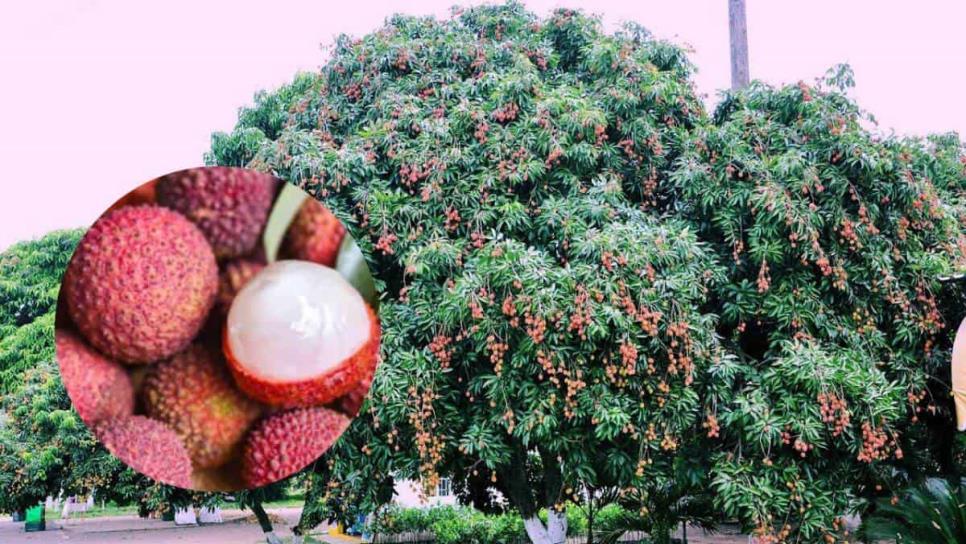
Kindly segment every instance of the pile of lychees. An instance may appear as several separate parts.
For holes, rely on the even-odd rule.
[[[284,234],[278,260],[268,258],[263,242],[266,225],[283,184],[271,176],[243,169],[214,167],[175,172],[132,191],[97,220],[81,241],[64,275],[56,335],[57,357],[69,395],[80,417],[115,456],[145,475],[171,485],[202,490],[227,490],[262,486],[297,472],[327,451],[358,411],[377,365],[380,333],[379,320],[361,294],[334,268],[346,233],[341,223],[315,199],[304,200]]]

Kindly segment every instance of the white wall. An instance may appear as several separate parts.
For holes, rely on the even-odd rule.
[[[412,480],[398,480],[395,486],[395,496],[393,502],[402,507],[410,507],[415,508],[436,506],[443,505],[457,505],[457,499],[450,489],[449,495],[443,496],[436,494],[424,501],[420,496],[420,483]]]

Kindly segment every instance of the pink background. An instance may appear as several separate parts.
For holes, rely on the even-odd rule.
[[[39,236],[52,229],[87,225],[118,197],[143,181],[173,170],[201,164],[212,131],[232,129],[238,106],[250,103],[254,91],[288,82],[298,70],[316,70],[326,58],[319,45],[328,45],[339,32],[361,35],[376,28],[393,11],[446,16],[455,0],[423,0],[398,3],[355,0],[332,2],[206,2],[171,0],[150,5],[122,1],[75,0],[38,2],[2,2],[0,15],[0,249],[20,239]],[[858,82],[854,94],[862,106],[877,116],[883,129],[911,135],[954,130],[966,135],[964,90],[966,1],[881,2],[877,0],[788,2],[747,0],[751,76],[775,83],[813,80],[834,63],[851,62]],[[530,9],[543,16],[553,7],[579,7],[602,16],[608,29],[628,19],[643,24],[658,36],[694,46],[698,88],[713,102],[717,90],[729,86],[727,0],[649,1],[526,1]]]

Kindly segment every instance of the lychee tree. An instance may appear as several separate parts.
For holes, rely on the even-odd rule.
[[[597,20],[563,9],[543,21],[514,4],[468,9],[447,21],[394,16],[382,30],[358,40],[342,37],[322,74],[304,76],[276,95],[261,95],[232,135],[215,135],[210,162],[263,168],[312,192],[342,218],[366,255],[382,288],[383,358],[364,423],[355,425],[352,456],[358,456],[356,481],[382,482],[389,476],[420,479],[429,490],[443,474],[496,487],[522,515],[534,542],[560,542],[567,530],[562,508],[585,484],[637,489],[667,477],[685,433],[700,424],[701,412],[694,382],[715,359],[714,316],[699,311],[720,272],[706,246],[684,222],[654,219],[646,210],[659,204],[655,190],[702,110],[688,78],[691,69],[682,50],[649,37],[641,28],[629,27],[613,35],[603,33]],[[278,124],[277,108],[291,109],[285,125]],[[546,524],[537,517],[540,508],[549,510]],[[363,498],[375,503],[376,485]]]
[[[765,541],[814,540],[839,533],[838,515],[865,508],[872,497],[899,493],[900,486],[927,473],[953,473],[948,365],[952,334],[964,314],[961,282],[953,280],[966,264],[966,212],[962,198],[966,189],[966,153],[955,134],[918,140],[879,135],[868,128],[872,121],[846,94],[853,78],[848,67],[837,67],[815,85],[797,84],[776,89],[759,83],[724,99],[711,123],[694,130],[665,187],[680,213],[695,225],[702,240],[714,245],[729,279],[715,286],[710,310],[721,316],[718,329],[731,356],[712,366],[702,396],[708,417],[712,474],[716,503],[728,514],[751,524]]]
[[[565,531],[558,507],[582,489],[617,489],[617,500],[639,512],[658,541],[668,538],[671,503],[713,504],[712,517],[735,517],[766,541],[823,541],[841,535],[841,517],[913,478],[952,470],[947,365],[951,324],[962,318],[963,216],[964,151],[954,135],[921,140],[879,135],[847,93],[852,74],[842,67],[819,84],[774,88],[758,84],[726,97],[710,117],[693,92],[686,53],[632,26],[606,35],[595,19],[563,9],[542,20],[515,3],[456,11],[450,20],[395,16],[379,31],[359,39],[340,37],[326,65],[274,93],[260,93],[231,134],[215,133],[208,162],[265,169],[308,190],[336,212],[365,253],[382,292],[383,360],[363,414],[317,467],[300,529],[330,517],[369,511],[390,500],[393,478],[418,478],[430,488],[440,475],[452,477],[463,499],[491,508],[489,488],[498,490],[525,519],[533,542],[560,542]],[[536,514],[548,509],[546,525]]]

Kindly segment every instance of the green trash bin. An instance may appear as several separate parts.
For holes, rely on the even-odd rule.
[[[41,504],[27,510],[26,515],[25,532],[45,531],[46,527],[45,520],[45,508],[43,504]]]

